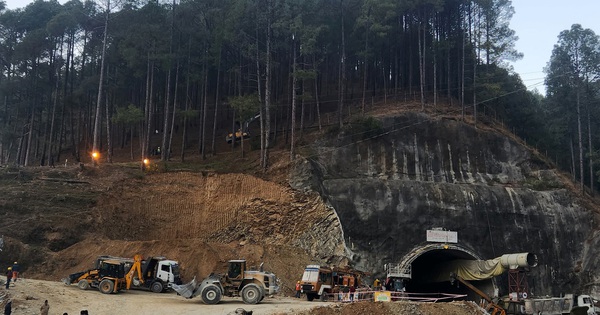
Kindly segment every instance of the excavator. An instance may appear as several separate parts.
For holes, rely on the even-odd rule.
[[[101,292],[107,294],[114,293],[132,288],[145,288],[157,293],[163,292],[173,284],[181,284],[181,280],[179,276],[179,268],[176,261],[168,260],[163,257],[151,257],[145,260],[139,255],[135,255],[133,259],[109,256],[99,256],[96,262],[95,268],[87,271],[72,274],[67,278],[63,279],[63,282],[68,285],[76,283],[79,288],[84,290],[91,287],[96,288]]]
[[[240,141],[241,139],[245,139],[250,137],[249,130],[248,131],[249,124],[260,117],[260,112],[249,119],[243,122],[242,126],[235,133],[229,133],[226,137],[226,141],[227,143],[231,143],[233,141]],[[239,125],[239,122],[236,122],[236,125]]]

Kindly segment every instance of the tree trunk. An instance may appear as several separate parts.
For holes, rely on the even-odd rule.
[[[99,154],[99,146],[100,132],[101,109],[104,77],[105,65],[106,61],[105,60],[107,41],[107,34],[110,11],[110,0],[107,0],[107,6],[105,20],[103,39],[102,49],[101,64],[99,80],[97,100],[96,104],[93,139],[93,143],[92,154]],[[96,164],[96,159],[93,159],[94,167]]]
[[[581,108],[580,99],[580,87],[578,83],[576,87],[577,117],[578,135],[579,157],[580,189],[583,193],[584,187],[584,181],[583,152],[582,130],[581,121],[581,115],[580,106]]]
[[[217,75],[216,79],[215,98],[215,104],[213,120],[213,127],[212,138],[211,151],[212,155],[216,155],[216,141],[217,125],[218,111],[219,107],[220,89],[220,73],[221,65],[222,51],[222,47],[220,44],[219,49],[218,55]]]
[[[594,149],[593,151],[592,136],[592,128],[590,116],[591,116],[590,111],[590,109],[588,103],[586,102],[587,115],[588,133],[588,143],[589,161],[590,183],[590,190],[591,194],[594,194],[594,166],[593,155]]]
[[[294,160],[295,152],[295,128],[296,106],[296,102],[297,96],[296,98],[297,79],[296,66],[297,68],[296,61],[296,43],[294,38],[293,42],[292,77],[292,87],[291,91],[292,95],[291,110],[291,135],[290,158],[292,162]],[[341,116],[341,111],[340,114]]]
[[[319,94],[318,85],[318,80],[319,76],[316,62],[316,58],[314,54],[313,55],[313,70],[315,71],[316,75],[314,81],[314,88],[315,100],[316,104],[317,118],[319,130],[322,130],[322,126],[320,108]]]
[[[271,123],[271,115],[270,111],[271,103],[271,29],[270,25],[271,21],[271,2],[267,0],[267,27],[266,50],[265,82],[265,131],[264,129],[265,139],[264,148],[263,171],[267,170],[269,166],[269,151],[270,145]]]
[[[168,146],[169,150],[167,153],[168,157],[169,160],[171,156],[172,146],[172,142],[174,131],[176,114],[177,102],[178,81],[179,77],[179,71],[180,67],[179,60],[177,60],[176,70],[175,83],[173,97],[173,102],[172,115],[170,133],[169,138],[169,142]]]
[[[340,0],[341,27],[341,48],[340,71],[339,93],[338,112],[338,123],[340,128],[344,127],[343,126],[343,115],[344,99],[344,95],[346,87],[346,80],[345,61],[346,57],[345,46],[345,36],[344,13],[344,9],[343,0]],[[295,62],[295,56],[294,58],[294,64]]]

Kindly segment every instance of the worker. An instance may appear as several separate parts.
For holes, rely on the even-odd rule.
[[[13,282],[16,282],[20,271],[20,267],[17,261],[15,261],[12,267],[13,275]]]
[[[295,289],[296,289],[296,293],[295,297],[298,298],[302,297],[301,296],[301,286],[300,281],[297,281]]]
[[[6,274],[6,289],[9,289],[10,283],[11,280],[13,275],[12,271],[12,267],[8,267]]]
[[[380,288],[381,283],[379,279],[377,278],[376,278],[373,283],[373,290],[379,290]]]
[[[349,289],[349,299],[352,303],[354,301],[354,297],[356,290],[354,286],[355,285],[351,285]]]
[[[40,311],[41,315],[48,315],[49,309],[50,308],[48,302],[48,300],[45,300],[44,304],[41,306]]]

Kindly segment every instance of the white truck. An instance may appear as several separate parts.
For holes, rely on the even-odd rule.
[[[562,297],[536,297],[524,298],[518,301],[505,301],[506,314],[511,315],[536,315],[540,314],[549,315],[562,315],[566,314],[581,315],[598,315],[600,310],[599,308],[594,305],[594,299],[588,295],[581,295],[567,294]]]
[[[545,314],[552,315],[575,314],[579,314],[596,315],[596,313],[593,299],[588,295],[581,295],[567,294],[563,297],[535,298],[524,299],[525,314]]]

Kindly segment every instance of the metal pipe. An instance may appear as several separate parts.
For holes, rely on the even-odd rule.
[[[538,260],[536,255],[532,253],[516,253],[514,254],[505,254],[500,257],[500,262],[503,267],[511,269],[515,269],[519,267],[536,267],[538,263]]]

